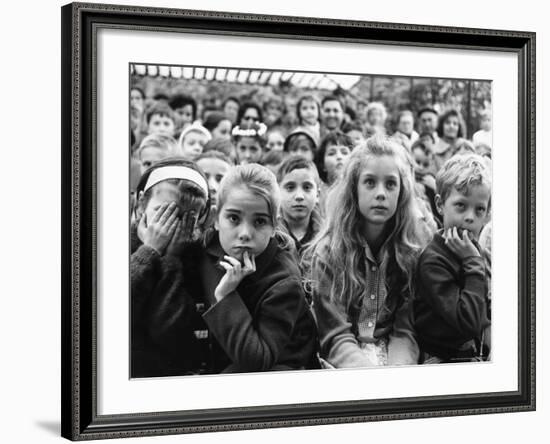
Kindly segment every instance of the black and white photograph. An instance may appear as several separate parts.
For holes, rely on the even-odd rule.
[[[62,8],[62,196],[63,218],[62,257],[62,436],[71,439],[97,439],[327,425],[531,411],[535,408],[535,263],[534,33],[514,31],[377,22],[109,5],[72,4]]]
[[[282,71],[250,67],[169,65],[130,63],[128,101],[129,130],[130,334],[129,378],[361,368],[447,364],[482,365],[491,362],[492,116],[492,83],[490,79],[425,77],[385,74]]]

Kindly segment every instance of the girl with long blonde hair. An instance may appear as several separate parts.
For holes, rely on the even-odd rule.
[[[329,192],[326,205],[327,215],[323,226],[306,253],[305,260],[311,261],[310,285],[313,292],[313,307],[318,323],[322,361],[330,367],[365,367],[381,365],[417,364],[419,353],[410,317],[409,298],[416,258],[429,240],[421,221],[417,218],[418,210],[414,192],[412,174],[407,154],[401,146],[383,136],[376,136],[367,140],[366,145],[353,151],[341,177]]]

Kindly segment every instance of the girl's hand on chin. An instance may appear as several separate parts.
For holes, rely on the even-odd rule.
[[[218,302],[237,288],[243,278],[255,272],[256,270],[255,258],[247,250],[243,254],[243,265],[239,261],[231,256],[225,255],[223,260],[218,263],[226,270],[226,271],[215,290],[215,297]]]

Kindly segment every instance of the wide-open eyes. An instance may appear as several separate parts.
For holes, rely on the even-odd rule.
[[[291,192],[291,191],[295,190],[296,187],[295,184],[291,183],[289,183],[285,185],[284,188],[287,192]]]
[[[480,206],[476,208],[476,212],[478,215],[482,215],[485,214],[486,210],[487,209],[483,206]]]
[[[269,224],[269,220],[267,218],[263,217],[257,217],[255,221],[255,225],[260,228],[265,226]]]
[[[456,202],[454,205],[456,209],[463,211],[465,207],[464,203],[460,202]]]
[[[226,213],[226,219],[233,224],[238,224],[240,220],[240,219],[236,214],[232,213],[228,213],[227,215]]]
[[[375,183],[374,179],[368,177],[363,180],[363,184],[370,188],[374,187]]]

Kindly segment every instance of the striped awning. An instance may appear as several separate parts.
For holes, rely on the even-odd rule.
[[[339,88],[348,90],[359,81],[360,76],[354,75],[301,72],[266,70],[257,70],[226,68],[173,66],[150,64],[130,64],[131,74],[139,76],[160,77],[179,79],[190,79],[225,82],[231,83],[261,85],[278,85],[280,81],[286,81],[297,87],[305,89],[332,90]]]

